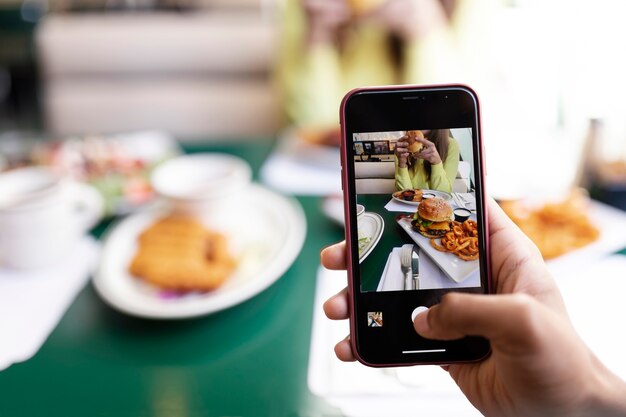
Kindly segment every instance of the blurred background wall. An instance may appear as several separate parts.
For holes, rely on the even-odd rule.
[[[276,32],[269,6],[259,0],[111,1],[82,0],[26,1],[2,0],[8,25],[0,31],[2,51],[0,66],[4,89],[9,85],[10,97],[4,96],[6,119],[15,119],[15,114],[29,113],[29,120],[35,120],[53,135],[92,133],[108,133],[149,128],[161,128],[183,138],[232,137],[268,135],[276,131],[278,122],[277,100],[272,88],[271,76]],[[34,123],[18,122],[20,129]]]
[[[281,127],[280,105],[272,80],[279,35],[278,11],[285,0],[0,0],[0,125],[4,129],[43,130],[52,135],[113,132],[162,127],[183,139],[274,135]],[[620,20],[626,11],[623,0],[503,0],[497,14],[483,17],[483,23],[467,30],[477,47],[466,52],[466,64],[473,69],[462,81],[473,84],[483,100],[485,131],[491,154],[500,154],[512,143],[524,141],[524,149],[547,145],[546,150],[579,159],[590,118],[603,119],[607,134],[601,152],[609,158],[626,158],[622,73],[626,68],[621,52],[626,45],[626,27]],[[520,169],[492,155],[496,170]]]

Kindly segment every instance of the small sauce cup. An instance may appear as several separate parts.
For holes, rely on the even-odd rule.
[[[463,208],[457,208],[453,211],[455,219],[455,220],[462,223],[463,222],[469,219],[469,218],[471,214],[470,210]]]
[[[401,193],[401,198],[406,201],[413,201],[414,195],[415,195],[415,191],[413,190],[406,190]]]

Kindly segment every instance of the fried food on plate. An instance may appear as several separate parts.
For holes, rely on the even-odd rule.
[[[423,197],[423,191],[420,189],[407,189],[409,190],[398,191],[393,193],[393,196],[398,199],[405,200],[403,201],[421,202]]]
[[[192,218],[172,216],[161,218],[141,233],[138,239],[138,249],[133,258],[129,269],[131,274],[163,289],[179,291],[210,291],[220,286],[232,273],[236,265],[234,258],[229,254],[227,238],[223,234],[209,230],[200,222]]]
[[[437,243],[435,238],[430,240],[432,246],[436,249],[442,252],[448,252],[453,254],[465,261],[478,260],[478,237],[477,222],[473,220],[469,219],[462,223],[454,221],[450,223],[451,231],[447,232],[441,239],[440,245]]]
[[[588,214],[588,197],[578,193],[574,193],[564,201],[553,203],[548,203],[538,207],[529,207],[519,201],[509,201],[501,202],[500,205],[507,214],[538,247],[544,259],[551,259],[587,245],[593,242],[599,238],[600,232],[592,223]]]

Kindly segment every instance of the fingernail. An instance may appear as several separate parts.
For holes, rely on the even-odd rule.
[[[428,321],[428,316],[429,310],[420,313],[415,317],[414,322],[414,327],[417,332],[421,334],[423,333],[427,333],[430,331],[430,327]]]

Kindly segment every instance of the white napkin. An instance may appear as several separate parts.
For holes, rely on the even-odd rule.
[[[383,271],[382,276],[377,287],[377,291],[397,291],[404,290],[405,280],[401,270],[400,255],[401,248],[394,248],[389,255]]]
[[[419,263],[420,271],[419,277],[420,289],[456,288],[457,287],[471,287],[480,285],[480,277],[477,271],[461,283],[454,282],[443,273],[423,250],[421,250]],[[377,291],[399,291],[404,290],[404,276],[401,270],[400,259],[400,254],[401,248],[394,248],[390,253],[377,289]]]
[[[388,211],[393,212],[411,213],[415,213],[417,209],[417,206],[406,203],[403,203],[391,197],[390,201],[383,207]]]
[[[0,371],[15,363],[24,361],[35,355],[62,317],[78,293],[84,286],[96,266],[99,249],[98,243],[92,237],[84,237],[66,257],[50,267],[25,271],[14,271],[0,268]]]

